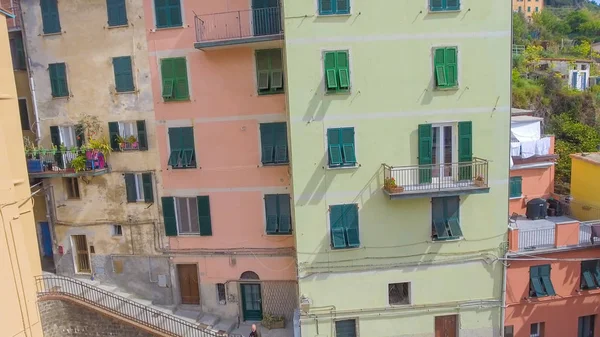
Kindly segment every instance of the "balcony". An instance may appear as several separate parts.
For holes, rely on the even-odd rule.
[[[466,194],[486,193],[489,191],[488,180],[488,161],[480,158],[475,158],[470,162],[463,162],[427,165],[403,166],[389,166],[383,163],[384,181],[384,192],[392,199],[403,199],[425,197],[439,197]]]
[[[283,40],[283,33],[281,19],[281,12],[279,7],[269,7],[254,9],[199,15],[195,15],[196,41],[194,45],[196,49],[206,49],[238,45],[258,44],[262,47],[277,46],[273,42]]]
[[[549,217],[545,219],[534,220],[530,220],[523,218],[518,218],[511,224],[509,232],[509,251],[514,253],[536,251],[550,251],[558,249],[588,247],[594,245],[600,245],[600,239],[595,235],[592,239],[592,233],[600,230],[600,221],[596,221],[580,222],[572,218],[564,216],[558,217]]]
[[[9,7],[8,10],[16,16],[13,18],[7,18],[7,27],[9,31],[17,31],[22,29],[21,14],[21,9],[19,4],[15,3],[13,7]]]
[[[30,178],[74,177],[83,176],[96,176],[108,173],[109,169],[105,156],[102,152],[94,151],[83,151],[76,149],[64,151],[43,150],[39,151],[33,150],[26,151],[28,172]]]

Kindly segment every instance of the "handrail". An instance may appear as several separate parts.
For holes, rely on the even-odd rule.
[[[134,322],[170,336],[210,337],[227,336],[226,334],[220,334],[203,329],[196,325],[181,319],[123,297],[114,294],[110,292],[74,279],[62,276],[50,276],[42,275],[35,277],[38,299],[48,295],[59,294],[63,296],[74,298],[102,309]]]
[[[278,7],[266,7],[215,13],[195,15],[195,20],[196,42],[206,42],[231,40],[278,35],[282,35],[283,29],[281,21],[281,9]]]

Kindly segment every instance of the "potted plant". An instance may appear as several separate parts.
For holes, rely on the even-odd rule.
[[[71,161],[71,166],[74,170],[76,173],[82,171],[86,169],[86,167],[87,159],[85,155],[81,154],[79,155]]]
[[[89,139],[86,149],[89,151],[91,151],[95,154],[100,153],[104,154],[106,156],[110,154],[112,150],[112,149],[109,142],[106,138],[101,138],[97,139]]]
[[[119,149],[122,151],[125,148],[126,144],[126,139],[122,137],[119,135],[116,136],[116,141],[117,141],[119,145]]]
[[[263,320],[261,322],[262,326],[270,330],[271,329],[281,329],[285,328],[285,318],[282,316],[278,316],[265,313],[263,316]]]
[[[390,193],[402,193],[405,189],[401,186],[397,186],[395,179],[396,178],[390,177],[384,179],[384,189],[388,191]]]
[[[474,184],[479,187],[484,187],[485,184],[484,177],[480,175],[477,175],[474,180]]]
[[[129,144],[131,149],[137,149],[138,147],[138,142],[136,137],[132,135],[130,135],[127,139],[127,143]]]

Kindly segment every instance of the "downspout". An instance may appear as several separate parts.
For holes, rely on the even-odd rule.
[[[506,260],[508,255],[508,250],[507,250],[504,255],[504,260],[502,261],[501,262],[503,266],[503,276],[502,285],[501,304],[501,308],[500,337],[504,337],[504,333],[506,310],[506,295],[507,281],[507,277],[508,261]]]

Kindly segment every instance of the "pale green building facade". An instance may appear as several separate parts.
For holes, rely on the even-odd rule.
[[[498,259],[503,254],[507,233],[510,110],[511,2],[488,0],[430,0],[393,1],[373,0],[284,0],[285,53],[294,202],[294,219],[298,258],[302,337],[338,337],[435,336],[436,331],[445,336],[498,336],[501,330],[502,264]]]

